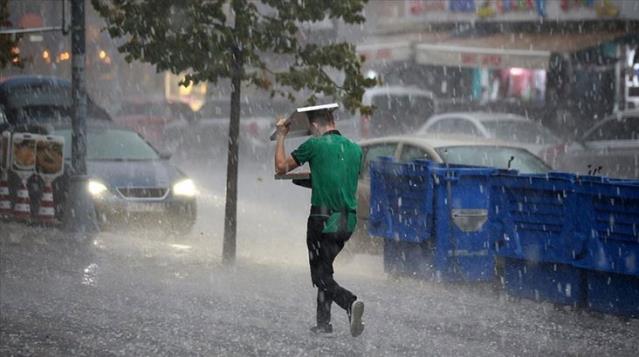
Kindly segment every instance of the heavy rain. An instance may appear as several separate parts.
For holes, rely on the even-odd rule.
[[[639,2],[628,0],[184,0],[0,0],[0,356],[388,356],[637,355],[639,324]]]

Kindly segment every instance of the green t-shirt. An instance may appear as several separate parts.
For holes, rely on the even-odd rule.
[[[337,130],[332,130],[319,137],[311,137],[290,154],[300,166],[308,161],[311,170],[312,188],[311,205],[324,207],[334,212],[329,218],[323,231],[325,233],[333,233],[339,231],[341,212],[347,212],[346,230],[352,232],[356,227],[357,188],[362,156],[362,150],[358,145],[340,134]]]

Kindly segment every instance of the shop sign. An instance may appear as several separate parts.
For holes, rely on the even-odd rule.
[[[410,59],[412,52],[410,42],[396,42],[394,43],[382,43],[357,46],[357,53],[364,58],[367,63],[376,62],[406,61]]]
[[[405,0],[396,4],[399,10],[398,14],[410,23],[423,22],[429,23],[483,20],[481,21],[528,21],[546,18],[560,21],[573,20],[582,20],[621,17],[629,19],[639,19],[639,2],[624,0]],[[389,19],[389,23],[396,22],[397,19]]]
[[[470,67],[483,68],[509,68],[513,67],[535,69],[547,69],[550,55],[549,51],[510,50],[495,48],[480,48],[446,45],[420,44],[416,46],[415,57],[416,62],[421,64]]]

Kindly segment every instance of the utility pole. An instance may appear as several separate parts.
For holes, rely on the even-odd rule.
[[[86,133],[87,101],[85,79],[85,51],[86,47],[85,28],[85,0],[71,0],[71,10],[72,86],[73,111],[72,122],[72,171],[69,184],[69,194],[66,201],[63,227],[65,231],[79,235],[83,238],[98,231],[94,204],[88,190],[88,180],[86,162],[86,146],[87,138]]]

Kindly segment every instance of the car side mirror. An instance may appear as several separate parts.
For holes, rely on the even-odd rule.
[[[160,159],[165,160],[170,160],[173,154],[167,151],[163,151],[159,153],[159,155]]]

